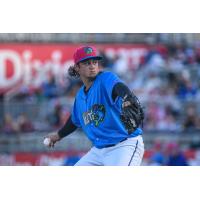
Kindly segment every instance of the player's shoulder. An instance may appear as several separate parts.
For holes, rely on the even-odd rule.
[[[111,77],[117,77],[117,75],[110,71],[104,71],[100,72],[98,76],[99,76],[100,79],[103,79]]]
[[[84,85],[80,87],[76,94],[75,99],[77,99],[81,98],[83,94],[82,94],[84,90]]]

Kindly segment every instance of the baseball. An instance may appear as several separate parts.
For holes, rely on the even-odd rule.
[[[45,138],[43,142],[45,146],[49,146],[51,141],[50,138]]]

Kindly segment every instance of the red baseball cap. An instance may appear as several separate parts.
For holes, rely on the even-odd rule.
[[[76,64],[82,61],[89,59],[94,59],[101,60],[102,58],[101,56],[97,55],[97,52],[95,48],[90,46],[84,46],[79,48],[78,48],[74,54],[73,59],[74,57],[74,63]]]

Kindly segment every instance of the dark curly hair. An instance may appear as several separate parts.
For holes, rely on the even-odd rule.
[[[77,65],[72,65],[74,66],[70,66],[68,70],[68,73],[70,77],[75,78],[79,78],[80,76],[76,70],[75,71],[75,66]]]

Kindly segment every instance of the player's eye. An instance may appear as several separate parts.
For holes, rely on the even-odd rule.
[[[90,65],[90,61],[86,61],[82,63],[84,64],[82,65],[86,65],[86,66]]]
[[[93,60],[92,62],[95,66],[97,64],[97,60]]]
[[[97,65],[98,61],[97,63],[97,60],[90,60],[82,62],[83,65],[88,66],[91,64],[96,65]]]

